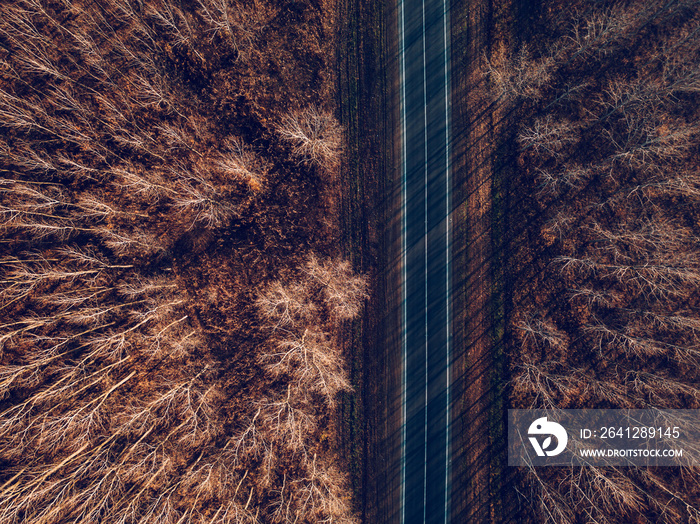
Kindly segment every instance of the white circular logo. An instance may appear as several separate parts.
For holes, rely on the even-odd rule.
[[[529,435],[543,436],[546,435],[548,436],[540,443],[537,437],[531,436],[529,438],[530,442],[538,456],[558,456],[565,448],[568,441],[568,436],[566,431],[563,426],[555,422],[548,421],[546,416],[533,421],[528,430]],[[552,445],[552,437],[556,437],[556,448],[549,450]]]

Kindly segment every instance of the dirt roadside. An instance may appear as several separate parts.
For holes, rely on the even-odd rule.
[[[397,24],[395,0],[368,2],[357,0],[338,0],[341,45],[337,54],[339,119],[345,130],[347,148],[341,174],[341,231],[344,255],[352,260],[355,269],[371,277],[371,297],[362,317],[355,322],[345,338],[346,354],[351,363],[351,378],[354,392],[342,398],[339,448],[349,467],[355,508],[365,523],[392,523],[399,522],[401,437],[400,266],[401,231],[400,210],[400,144],[397,133],[399,124],[398,71],[396,30]]]
[[[516,0],[497,2],[485,0],[471,0],[451,6],[452,56],[453,234],[453,295],[454,299],[453,358],[453,490],[452,521],[464,523],[508,522],[518,521],[520,511],[512,485],[514,472],[507,468],[506,441],[506,368],[503,334],[510,307],[508,300],[508,277],[510,181],[516,169],[513,143],[514,115],[512,105],[492,94],[485,72],[485,58],[492,59],[507,53],[517,45],[523,23],[531,14],[533,3]]]
[[[454,308],[454,345],[453,386],[454,410],[452,430],[453,440],[453,520],[460,522],[491,522],[489,411],[492,393],[490,389],[492,359],[490,300],[492,278],[491,265],[491,210],[493,142],[493,112],[488,100],[479,63],[488,45],[488,31],[492,15],[491,2],[470,0],[462,7],[454,9],[451,14],[452,31],[453,127],[453,177],[455,181],[453,226]]]

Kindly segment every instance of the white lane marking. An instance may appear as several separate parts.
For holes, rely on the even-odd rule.
[[[406,284],[407,280],[406,253],[406,232],[407,228],[406,213],[407,198],[406,193],[407,171],[406,167],[407,163],[405,88],[405,29],[404,0],[399,0],[400,12],[400,30],[401,66],[401,114],[402,136],[402,236],[401,242],[402,270],[401,296],[402,302],[402,363],[403,367],[402,374],[402,413],[401,480],[400,506],[401,510],[401,523],[405,523],[406,452],[407,400],[406,396],[407,380],[407,330],[406,326],[407,312],[407,295]]]
[[[424,101],[424,252],[424,298],[425,340],[424,344],[425,350],[425,364],[424,385],[425,389],[424,406],[424,465],[423,488],[424,495],[423,514],[423,522],[426,523],[427,499],[427,466],[428,458],[427,454],[428,442],[428,341],[429,338],[428,333],[428,139],[427,128],[428,126],[427,115],[428,108],[427,103],[427,75],[426,52],[425,7],[425,0],[422,0],[422,31],[423,53],[423,79]]]
[[[445,524],[448,524],[450,515],[449,482],[451,457],[450,442],[450,408],[451,338],[451,307],[450,242],[451,192],[450,147],[450,112],[451,92],[449,82],[449,55],[448,30],[449,26],[448,22],[449,8],[447,4],[447,0],[443,0],[443,26],[445,58],[444,62],[445,102],[445,127],[446,195],[446,318],[446,400],[445,469]]]

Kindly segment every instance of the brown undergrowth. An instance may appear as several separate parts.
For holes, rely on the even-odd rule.
[[[0,206],[1,217],[0,270],[0,522],[94,522],[127,523],[352,522],[346,476],[335,454],[335,396],[349,387],[345,362],[336,339],[344,323],[358,314],[366,296],[365,281],[337,256],[337,171],[343,136],[332,115],[333,5],[310,1],[149,0],[145,1],[18,0],[0,6]]]
[[[700,282],[698,196],[697,153],[700,142],[698,99],[700,92],[700,13],[696,2],[673,1],[665,2],[580,2],[563,10],[551,9],[543,22],[553,37],[489,64],[489,79],[501,97],[518,102],[522,122],[517,134],[519,174],[517,203],[524,226],[512,236],[512,318],[508,328],[511,406],[523,408],[698,408],[700,400],[698,286]],[[700,488],[696,471],[604,468],[552,468],[526,471],[524,491],[539,522],[697,522],[700,517]]]

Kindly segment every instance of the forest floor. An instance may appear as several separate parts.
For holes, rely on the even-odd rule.
[[[282,522],[354,521],[343,461],[336,452],[337,393],[350,389],[339,339],[365,298],[364,285],[341,259],[339,157],[343,139],[336,121],[336,57],[339,17],[336,2],[320,0],[225,1],[21,0],[0,4],[0,329],[0,521],[5,522]],[[354,284],[358,303],[344,301]]]

